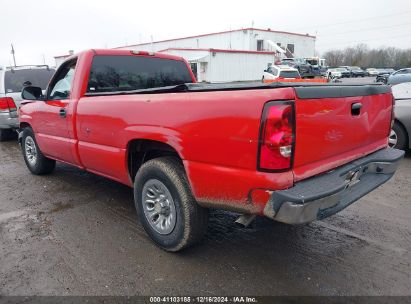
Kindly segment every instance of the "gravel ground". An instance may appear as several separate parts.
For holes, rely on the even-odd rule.
[[[159,249],[149,240],[136,218],[131,188],[60,163],[52,176],[32,176],[26,168],[17,142],[0,143],[0,295],[266,295],[411,295],[411,186],[411,157],[407,156],[392,180],[338,214],[325,220],[301,226],[288,226],[259,217],[250,229],[238,228],[233,222],[236,215],[226,212],[212,211],[208,233],[203,243],[178,254],[170,254]]]

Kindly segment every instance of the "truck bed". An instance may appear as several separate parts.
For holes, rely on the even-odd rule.
[[[361,96],[365,96],[388,93],[392,91],[389,86],[381,84],[358,85],[326,83],[315,83],[305,82],[295,83],[277,82],[268,84],[258,83],[225,83],[219,84],[197,83],[188,83],[180,85],[137,90],[112,92],[97,92],[95,93],[89,92],[84,95],[89,96],[102,96],[111,95],[134,94],[155,94],[179,92],[204,92],[223,91],[246,90],[271,89],[280,88],[295,88],[298,98],[324,98]]]

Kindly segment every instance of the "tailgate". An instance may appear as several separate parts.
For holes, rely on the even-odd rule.
[[[373,152],[387,145],[388,134],[390,129],[392,106],[393,101],[390,88],[386,86],[367,85],[369,86],[339,86],[317,87],[305,87],[295,88],[297,97],[295,102],[296,120],[296,139],[294,159],[294,171],[295,181],[301,180],[314,175],[328,171],[356,159]]]

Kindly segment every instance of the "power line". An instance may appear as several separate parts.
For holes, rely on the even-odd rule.
[[[404,34],[402,35],[385,37],[381,37],[372,39],[364,39],[360,41],[348,41],[344,42],[330,43],[323,45],[319,44],[318,47],[324,47],[336,45],[347,44],[345,45],[352,44],[360,43],[364,42],[380,40],[389,40],[395,38],[405,37],[405,36],[409,37],[411,35],[409,34]]]
[[[336,33],[324,35],[317,35],[317,37],[326,37],[338,35],[345,34],[349,34],[353,33],[371,31],[381,29],[394,28],[400,26],[402,26],[411,25],[411,21],[410,23],[406,23],[389,26],[385,26],[372,28],[356,30],[354,30],[343,32]]]
[[[299,28],[295,28],[294,30],[305,29],[309,28],[310,29],[315,29],[323,27],[327,27],[346,24],[353,23],[361,22],[369,20],[381,18],[395,16],[404,15],[410,13],[411,13],[411,10],[407,10],[409,11],[406,11],[395,13],[388,14],[365,18],[351,20],[349,21],[339,22],[337,23],[325,24],[313,26],[303,27]]]

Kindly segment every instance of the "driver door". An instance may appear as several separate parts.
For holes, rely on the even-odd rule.
[[[36,115],[37,126],[36,130],[36,138],[41,150],[45,155],[58,160],[69,163],[75,163],[75,158],[72,151],[72,144],[73,140],[69,135],[68,128],[72,115],[68,115],[68,111],[70,102],[70,95],[77,59],[73,59],[63,64],[57,71],[53,77],[46,93],[46,98],[44,102],[40,103]]]

